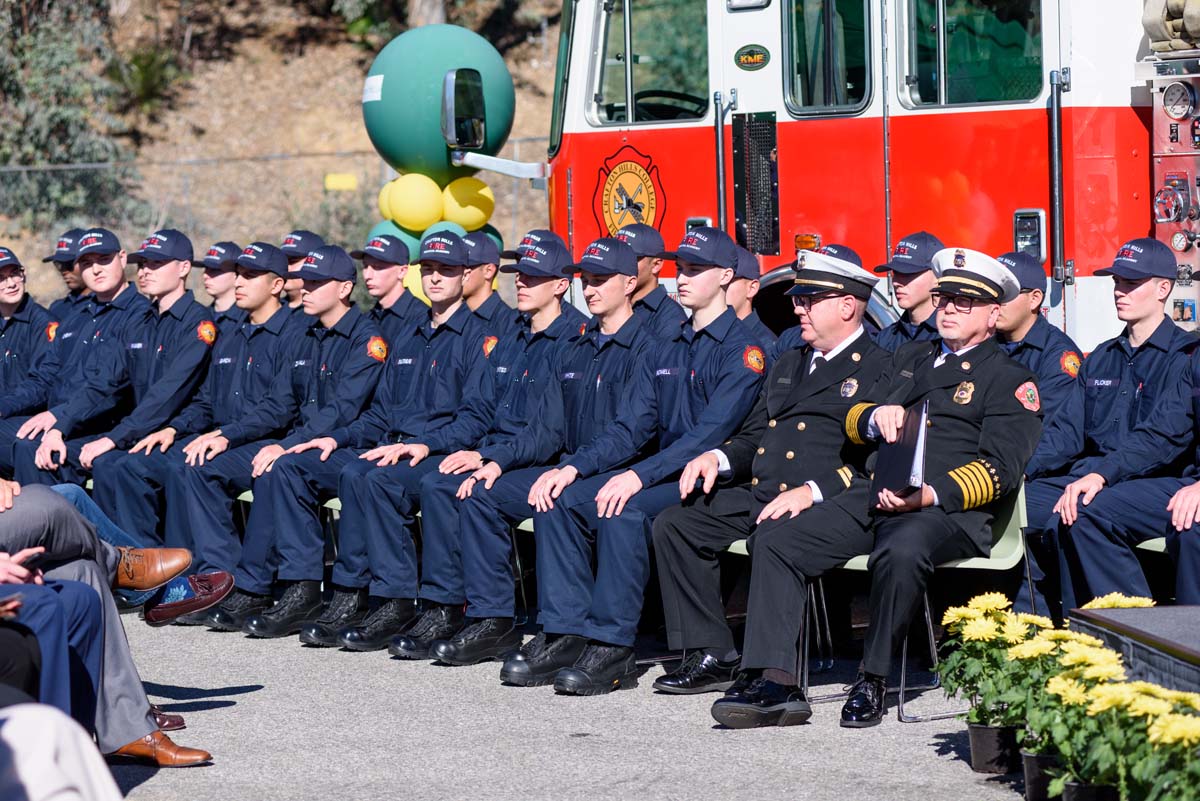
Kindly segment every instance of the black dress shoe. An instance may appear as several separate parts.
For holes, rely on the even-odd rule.
[[[796,725],[806,722],[812,715],[811,706],[799,687],[792,685],[784,685],[765,679],[760,675],[715,702],[711,709],[712,716],[720,724],[732,729]]]
[[[430,647],[430,655],[433,659],[451,665],[464,666],[497,659],[502,655],[510,652],[520,644],[521,637],[514,627],[512,618],[487,618],[475,619],[467,618],[468,623],[450,638],[433,642]]]
[[[337,635],[342,629],[361,625],[369,613],[368,597],[365,588],[355,590],[335,590],[331,599],[316,619],[302,626],[299,637],[300,642],[305,644],[326,647],[334,647],[338,645]]]
[[[886,708],[886,687],[884,679],[860,673],[856,681],[849,690],[849,696],[842,709],[840,726],[852,728],[863,728],[878,725],[881,721]]]
[[[617,688],[625,689],[637,687],[638,672],[633,648],[590,642],[573,665],[559,671],[554,682],[554,690],[560,693],[586,696],[606,694]]]
[[[208,625],[209,609],[206,609],[180,616],[171,621],[173,625],[190,626],[195,626]]]
[[[253,594],[240,590],[235,589],[222,603],[208,612],[206,623],[210,628],[226,631],[240,631],[247,618],[271,607],[272,601],[269,596]]]
[[[504,661],[500,676],[502,683],[520,686],[539,686],[553,683],[559,671],[574,664],[588,644],[586,638],[573,635],[548,635],[540,633],[527,643],[515,654]]]
[[[360,625],[342,628],[337,634],[337,644],[348,650],[359,651],[372,651],[379,650],[387,646],[390,640],[410,625],[418,613],[417,603],[415,599],[388,599],[364,618]]]
[[[462,606],[432,605],[426,609],[412,626],[394,638],[388,648],[390,654],[404,659],[419,660],[431,658],[430,648],[434,642],[451,638],[462,626],[465,618]]]
[[[317,616],[323,607],[321,596],[320,581],[296,581],[288,586],[277,603],[266,611],[248,616],[243,624],[242,632],[257,638],[276,638],[294,634],[305,624]]]
[[[673,672],[665,674],[653,683],[654,688],[666,693],[677,694],[693,694],[728,690],[732,685],[739,666],[738,660],[723,662],[702,650],[695,650],[690,653]]]

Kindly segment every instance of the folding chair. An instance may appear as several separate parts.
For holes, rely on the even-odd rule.
[[[1147,540],[1140,543],[1136,546],[1139,549],[1148,552],[1162,554],[1166,553],[1166,537],[1160,537]]]

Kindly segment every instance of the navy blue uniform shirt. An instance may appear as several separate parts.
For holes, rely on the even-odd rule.
[[[673,339],[679,332],[681,326],[688,319],[688,315],[679,303],[672,299],[666,289],[660,285],[644,297],[634,302],[632,313],[642,321],[643,326],[650,335],[667,340]]]
[[[463,425],[471,425],[477,415],[491,420],[490,431],[474,445],[479,451],[494,443],[505,441],[525,428],[553,380],[553,365],[559,352],[573,343],[581,334],[577,315],[561,313],[542,331],[534,333],[525,319],[515,338],[497,345],[488,359],[488,365],[481,378],[481,388],[465,401],[475,409],[464,410],[460,420],[455,420],[423,441],[435,451],[445,448],[446,441],[462,441],[458,429]]]
[[[499,344],[499,339],[485,332],[482,320],[463,303],[449,318],[435,328],[428,317],[407,336],[401,334],[397,346],[389,352],[386,366],[371,404],[357,420],[343,425],[331,434],[340,446],[369,447],[408,440],[430,445],[431,450],[450,451],[466,448],[478,441],[489,428],[489,415],[464,404],[467,390],[477,392],[487,365],[487,357]],[[439,430],[454,421],[455,435],[438,439]]]
[[[245,310],[234,304],[222,312],[215,309],[215,304],[209,307],[210,318],[217,325],[218,339],[232,334],[238,330],[243,322],[247,320],[248,316]]]
[[[27,409],[36,404],[38,399],[44,400],[48,385],[43,367],[52,350],[59,326],[50,313],[26,294],[18,304],[12,316],[7,319],[0,319],[0,353],[4,354],[0,366],[0,416],[8,416]]]
[[[124,358],[125,352],[134,347],[143,347],[153,326],[154,310],[149,300],[137,292],[131,283],[110,301],[103,302],[91,296],[66,330],[60,325],[57,351],[47,362],[47,368],[56,379],[50,389],[49,409],[57,419],[55,427],[67,437],[80,425],[104,411],[126,409],[132,401],[132,392]],[[84,390],[94,385],[96,389],[89,393]]]
[[[757,313],[753,312],[741,321],[750,332],[753,339],[763,348],[766,355],[766,370],[769,371],[776,357],[775,349],[778,339],[775,333],[762,322]]]
[[[1013,359],[1034,372],[1041,401],[1044,426],[1048,426],[1055,415],[1067,405],[1067,399],[1075,384],[1082,361],[1078,347],[1069,337],[1039,314],[1034,325],[1020,342],[1006,342],[1001,338],[997,339]]]
[[[1125,479],[1175,473],[1178,459],[1192,443],[1192,380],[1189,359],[1197,339],[1165,317],[1148,340],[1136,349],[1131,348],[1126,333],[1100,344],[1084,362],[1062,411],[1053,418],[1026,470],[1027,477],[1063,474],[1076,477],[1098,472],[1109,485]]]
[[[658,452],[632,466],[645,487],[655,485],[683,468],[688,461],[725,441],[739,427],[757,399],[765,371],[766,357],[764,350],[729,307],[718,318],[698,332],[690,324],[682,327],[673,340],[663,343],[651,353],[650,368],[641,370],[630,394],[629,416],[625,416],[587,447],[588,466],[602,473],[634,456],[657,434]]]
[[[256,440],[265,438],[285,428],[287,423],[253,414],[256,407],[265,401],[278,376],[290,369],[288,335],[299,336],[302,332],[290,325],[293,319],[292,310],[283,305],[264,323],[256,325],[247,319],[233,333],[220,335],[213,351],[206,378],[197,396],[169,424],[180,437],[219,429],[232,448]]]
[[[212,348],[217,338],[217,330],[209,309],[198,303],[189,290],[165,311],[155,314],[141,342],[130,342],[126,348],[105,348],[98,373],[100,380],[90,379],[83,395],[94,396],[98,392],[108,393],[125,382],[131,384],[136,405],[107,435],[121,449],[129,447],[145,436],[162,428],[193,396],[206,375]],[[93,396],[93,408],[104,412],[104,401]]]
[[[377,302],[368,315],[379,327],[390,348],[394,348],[399,344],[398,339],[402,336],[410,336],[413,328],[428,319],[430,307],[410,292],[406,292],[389,307],[384,307]]]
[[[288,367],[268,393],[271,403],[259,405],[253,415],[256,425],[268,425],[272,419],[294,421],[291,430],[279,444],[286,449],[312,439],[329,436],[358,418],[370,403],[389,356],[388,346],[378,326],[353,304],[332,328],[324,328],[319,320],[293,311],[294,323],[286,327],[285,338],[294,340],[286,358]],[[272,410],[272,403],[282,404],[278,410]],[[301,332],[296,327],[305,324]]]
[[[493,292],[485,302],[477,309],[472,312],[483,324],[483,330],[486,336],[507,339],[516,335],[520,322],[520,315],[516,310],[504,303],[498,292]]]
[[[874,338],[877,345],[886,350],[894,352],[902,346],[911,342],[932,340],[939,337],[937,326],[936,312],[918,324],[912,322],[910,313],[906,310],[900,318],[877,333]]]
[[[603,336],[600,332],[600,322],[594,318],[587,324],[583,335],[556,353],[546,391],[523,430],[505,438],[498,438],[479,450],[484,459],[497,462],[505,471],[549,462],[561,453],[568,456],[563,462],[577,467],[584,476],[596,472],[572,457],[620,417],[622,404],[629,403],[629,389],[651,350],[662,345],[647,332],[641,318],[632,315],[613,335]]]
[[[52,302],[48,308],[51,317],[61,323],[65,322],[69,316],[76,314],[83,308],[89,297],[86,290],[81,289],[72,291],[67,295]]]

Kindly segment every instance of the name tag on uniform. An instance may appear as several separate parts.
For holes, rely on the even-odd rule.
[[[396,364],[399,366],[408,365],[412,365],[415,361],[411,358],[400,358],[402,359],[397,359]]]
[[[902,378],[909,379],[913,377],[913,372],[906,370],[901,370],[900,375]]]
[[[677,374],[680,368],[659,368],[656,372],[656,377],[661,376],[672,376]]]
[[[218,360],[218,364],[220,365],[232,363],[232,357],[224,357]]]
[[[790,385],[792,383],[792,379],[788,377],[780,377],[777,381],[777,383],[782,384]]]
[[[129,349],[133,350],[142,349],[144,344],[140,342],[129,343]]]
[[[1101,387],[1112,387],[1116,382],[1114,379],[1102,379],[1094,378],[1089,380],[1090,386]]]
[[[308,364],[308,360],[298,360],[293,363],[293,367],[302,367]]]
[[[510,368],[504,366],[499,366],[495,369],[497,374],[506,374]]]
[[[580,377],[578,373],[572,372],[567,372],[562,374],[561,380],[576,380]]]
[[[62,338],[65,339],[74,336],[74,332],[69,332],[62,334]]]

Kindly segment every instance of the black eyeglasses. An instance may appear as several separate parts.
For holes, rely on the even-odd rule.
[[[832,298],[839,297],[839,295],[832,293],[825,293],[821,294],[792,296],[792,300],[794,307],[803,309],[810,312],[812,306],[824,300]]]
[[[942,310],[953,304],[956,311],[963,313],[968,313],[972,311],[977,304],[983,304],[989,302],[983,299],[979,299],[957,295],[949,295],[933,293],[932,298],[934,304],[937,309]]]

